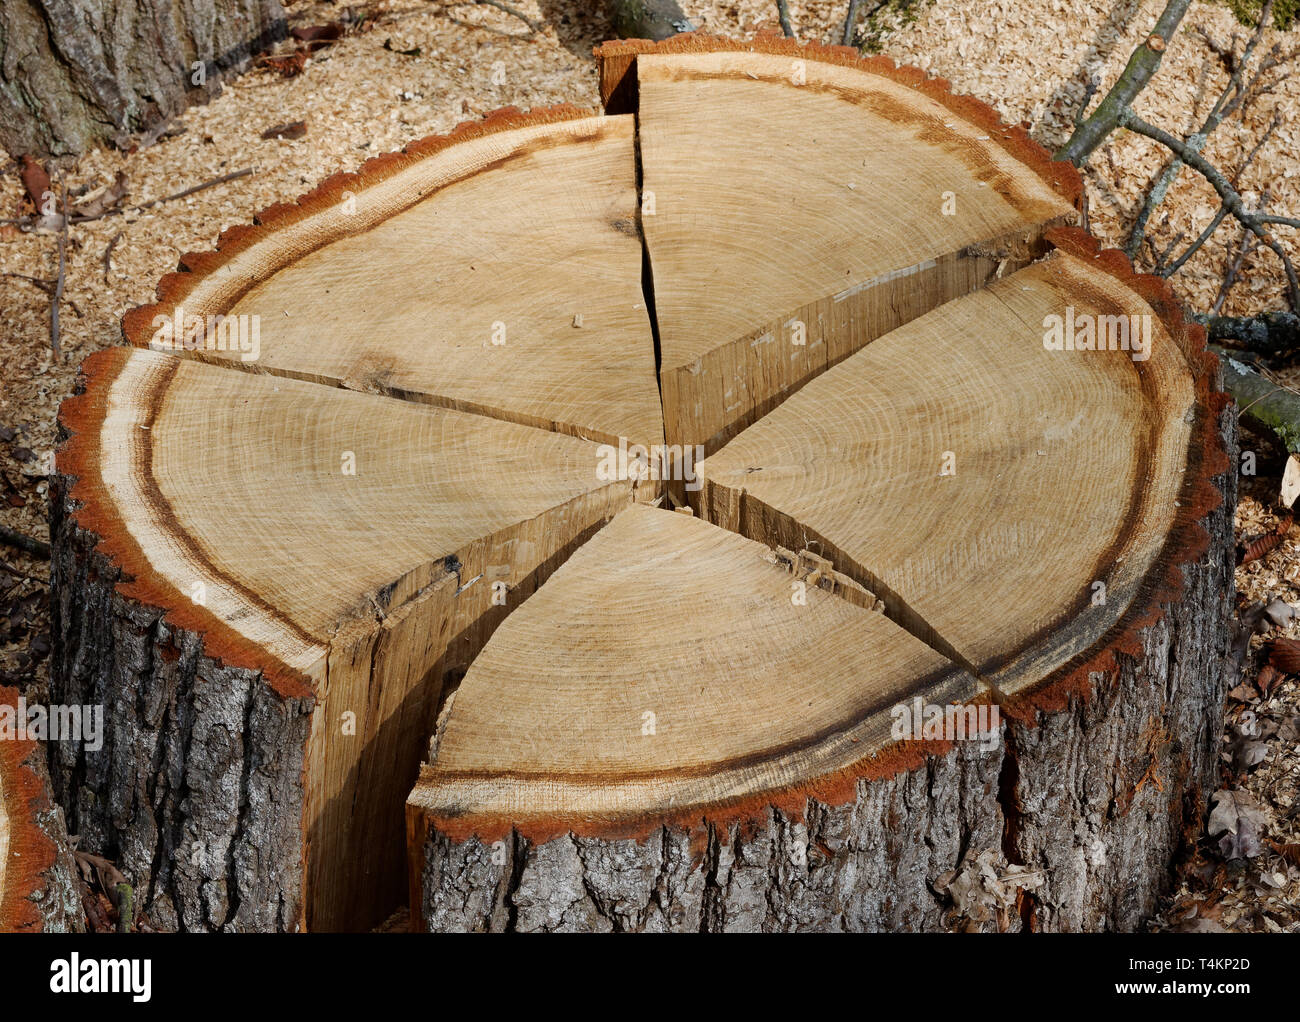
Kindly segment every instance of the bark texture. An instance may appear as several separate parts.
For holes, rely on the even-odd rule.
[[[114,591],[121,573],[94,549],[98,539],[72,520],[67,478],[55,476],[51,492],[53,658],[51,688],[55,702],[104,706],[104,740],[98,752],[64,742],[51,745],[53,787],[83,848],[112,859],[135,888],[137,901],[156,928],[167,930],[285,931],[299,928],[302,908],[303,753],[310,725],[312,701],[280,698],[256,672],[222,665],[203,655],[201,637],[169,627],[157,609],[139,605]]]
[[[623,38],[644,38],[658,41],[680,33],[693,31],[695,27],[675,0],[610,0],[607,6],[617,35]]]
[[[1140,631],[1141,659],[1119,653],[1117,669],[1089,676],[1090,694],[1030,721],[1004,718],[1002,745],[987,752],[965,743],[911,773],[858,783],[856,801],[839,807],[810,801],[801,821],[771,810],[752,826],[709,827],[703,843],[687,829],[658,826],[643,840],[602,840],[566,835],[535,844],[516,833],[493,845],[474,839],[458,844],[432,830],[423,845],[418,922],[429,931],[885,931],[961,928],[1057,931],[1134,930],[1152,914],[1171,880],[1170,865],[1183,840],[1199,834],[1217,773],[1228,656],[1228,619],[1233,600],[1232,520],[1236,502],[1236,411],[1229,406],[1220,418],[1230,469],[1216,480],[1225,502],[1204,519],[1210,546],[1198,560],[1183,565],[1184,592],[1162,619]],[[993,866],[984,883],[953,883],[953,875],[979,876],[976,859]]]
[[[144,0],[138,4],[118,0],[6,0],[0,7],[0,144],[13,155],[78,153],[99,140],[121,144],[133,132],[145,131],[218,92],[222,74],[245,65],[250,57],[286,35],[285,15],[278,0]],[[202,64],[202,81],[196,81],[196,64]]]
[[[46,749],[37,741],[4,744],[28,748],[18,754],[17,768],[10,776],[3,795],[9,810],[8,861],[1,870],[7,890],[0,890],[0,932],[84,933],[85,925],[76,866],[71,852],[63,812],[53,799],[46,763]],[[6,696],[17,697],[17,690],[0,688],[0,700],[14,705]],[[13,752],[12,748],[0,748],[0,754]]]

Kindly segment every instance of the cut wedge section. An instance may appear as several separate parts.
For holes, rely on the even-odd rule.
[[[323,928],[373,923],[401,897],[401,802],[415,775],[444,676],[458,677],[492,629],[585,536],[634,498],[632,483],[600,481],[598,444],[500,420],[269,376],[254,376],[154,352],[111,349],[86,361],[86,392],[63,408],[63,423],[74,435],[59,455],[60,471],[75,477],[76,522],[121,568],[119,591],[165,613],[149,641],[160,647],[131,669],[181,672],[159,690],[192,708],[153,706],[140,722],[114,689],[83,694],[114,706],[110,741],[138,743],[160,755],[189,728],[228,748],[187,784],[218,785],[208,812],[235,814],[219,821],[187,821],[185,805],[152,806],[138,792],[124,840],[128,859],[157,849],[129,846],[164,827],[190,826],[195,844],[169,850],[202,878],[215,844],[249,840],[256,823],[238,815],[275,813],[279,845],[264,849],[255,886],[279,882],[277,916],[298,911],[283,879],[304,861],[310,923]],[[199,901],[175,909],[186,924],[232,924],[254,889],[228,878],[243,894],[216,912]],[[283,784],[263,804],[243,805],[238,763]],[[204,694],[205,684],[217,685],[218,665],[245,674],[222,680],[220,696]],[[84,827],[101,823],[92,802],[85,802]],[[262,712],[277,722],[261,734],[254,721]],[[99,567],[64,564],[94,580]],[[127,627],[113,618],[94,627]],[[202,659],[191,643],[203,635]],[[275,768],[249,764],[273,757]]]
[[[1072,167],[1055,164],[1019,130],[1001,125],[984,104],[953,97],[944,82],[896,70],[890,62],[846,59],[842,52],[759,40],[748,50],[689,35],[637,53],[638,44],[606,44],[598,53],[607,66],[635,61],[623,74],[635,77],[643,185],[642,223],[652,268],[668,444],[703,445],[708,454],[803,383],[880,335],[950,299],[972,291],[1042,252],[1042,231],[1073,219],[1078,178]]]
[[[129,313],[124,326],[132,342],[349,389],[390,394],[589,438],[649,446],[662,442],[662,421],[654,375],[654,344],[641,284],[642,253],[638,232],[633,118],[590,116],[572,107],[523,115],[511,110],[365,165],[358,175],[337,175],[297,204],[269,209],[257,227],[227,231],[217,253],[184,257],[185,272],[164,279],[156,304]]]
[[[766,543],[812,543],[842,571],[877,593],[898,620],[937,648],[950,651],[1006,695],[1041,682],[1106,636],[1136,600],[1144,607],[1177,521],[1197,409],[1196,384],[1186,355],[1161,317],[1127,282],[1083,255],[1056,251],[1050,258],[940,308],[880,339],[816,380],[702,464],[701,512],[709,520]],[[1053,345],[1095,345],[1099,330],[1105,350],[1054,350]]]
[[[975,680],[877,613],[794,577],[770,549],[685,515],[641,506],[620,514],[567,562],[538,593],[500,628],[467,673],[436,736],[433,755],[410,799],[418,843],[424,841],[424,822],[448,833],[494,838],[510,830],[591,832],[649,827],[664,816],[704,816],[744,800],[779,800],[790,791],[843,782],[861,761],[893,742],[891,709],[916,695],[943,705],[975,696]]]

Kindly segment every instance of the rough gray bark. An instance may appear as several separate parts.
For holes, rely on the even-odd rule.
[[[1168,867],[1185,836],[1199,836],[1207,797],[1216,787],[1229,656],[1227,627],[1235,593],[1232,525],[1236,499],[1237,434],[1235,408],[1227,407],[1220,422],[1231,469],[1215,481],[1226,496],[1223,505],[1204,520],[1211,537],[1208,552],[1196,563],[1183,566],[1184,590],[1180,604],[1141,633],[1144,653],[1141,663],[1123,657],[1117,678],[1095,677],[1093,699],[1044,717],[1036,728],[1012,722],[1006,738],[1018,768],[1007,839],[1016,858],[1047,870],[1050,884],[1030,895],[1033,926],[1045,930],[1133,930],[1152,914],[1168,879]]]
[[[25,899],[26,905],[18,908],[17,917],[0,923],[0,929],[12,928],[15,932],[80,933],[85,931],[85,916],[82,906],[76,865],[71,852],[63,813],[52,797],[44,747],[35,743],[29,754],[22,760],[21,769],[29,773],[28,780],[34,782],[34,790],[18,793],[26,814],[21,822],[33,824],[40,833],[39,848],[24,840],[22,855],[44,861],[48,853],[48,864],[32,879],[33,887]],[[10,694],[16,698],[16,690],[0,689],[0,700]],[[16,858],[9,863],[11,869],[24,864]]]
[[[694,26],[675,0],[609,0],[608,10],[618,36],[625,38],[642,38],[658,41],[683,32],[694,31]]]
[[[219,92],[221,74],[245,65],[250,57],[286,35],[285,15],[278,0],[145,0],[136,4],[120,0],[6,0],[0,7],[0,144],[11,154],[59,155],[80,152],[99,140],[123,144],[129,135],[167,121],[195,102],[205,100]],[[195,83],[196,63],[203,64],[203,82]]]
[[[312,701],[280,698],[256,672],[220,665],[202,654],[201,637],[168,627],[158,610],[139,605],[114,592],[121,573],[94,548],[98,539],[71,520],[67,478],[54,476],[51,489],[53,663],[50,689],[54,702],[104,706],[103,748],[91,753],[80,744],[56,743],[51,746],[51,770],[56,796],[67,811],[69,828],[80,836],[82,848],[112,859],[135,888],[137,902],[156,928],[166,930],[286,931],[298,929],[302,908],[303,800],[302,769]]]
[[[941,929],[945,905],[928,882],[959,862],[968,847],[996,847],[1001,837],[997,799],[1000,753],[968,746],[929,760],[925,769],[881,781],[860,783],[857,802],[835,807],[811,804],[805,821],[794,822],[772,809],[753,831],[711,829],[702,858],[691,850],[689,833],[660,826],[644,842],[561,837],[539,845],[515,837],[501,855],[475,839],[457,846],[435,833],[425,848],[422,918],[429,930],[608,931],[908,930]]]
[[[496,849],[475,839],[457,845],[435,830],[425,842],[419,920],[431,931],[642,931],[935,930],[955,928],[1061,931],[1133,930],[1154,912],[1171,879],[1170,865],[1184,838],[1200,833],[1207,796],[1215,788],[1228,658],[1228,617],[1233,598],[1232,519],[1236,501],[1236,410],[1227,408],[1220,421],[1231,468],[1216,480],[1226,499],[1204,522],[1210,537],[1209,549],[1197,562],[1183,566],[1185,592],[1162,620],[1141,631],[1141,662],[1121,654],[1119,670],[1090,676],[1091,696],[1028,723],[1004,718],[1002,745],[986,752],[969,743],[928,761],[923,769],[884,780],[859,781],[856,801],[840,807],[809,803],[802,823],[771,809],[751,832],[710,830],[704,856],[692,852],[688,832],[659,826],[644,841],[559,837],[537,845],[515,834]],[[980,885],[958,897],[953,879],[982,855],[1006,881],[1003,902],[978,913]],[[1041,877],[1017,889],[1014,877]]]

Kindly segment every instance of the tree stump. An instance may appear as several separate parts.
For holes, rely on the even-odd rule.
[[[0,687],[0,932],[83,932],[84,920],[63,814],[52,798],[45,753],[36,737],[27,734],[28,713],[17,689]]]
[[[1235,435],[1214,360],[1165,287],[1071,227],[1080,179],[976,101],[891,62],[770,38],[743,43],[692,35],[599,49],[604,117],[571,108],[497,115],[340,176],[183,263],[123,325],[132,347],[93,355],[63,412],[53,527],[57,698],[106,704],[104,749],[58,749],[54,782],[84,843],[118,860],[154,924],[186,929],[331,929],[373,926],[409,888],[415,925],[429,929],[1132,929],[1151,911],[1184,830],[1199,826],[1221,724]]]

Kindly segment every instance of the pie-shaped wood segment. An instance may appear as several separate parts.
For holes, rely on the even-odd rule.
[[[669,444],[702,444],[709,453],[797,386],[888,330],[1027,261],[1041,250],[1042,230],[1073,218],[1078,176],[1067,165],[1049,164],[1021,132],[989,120],[987,108],[955,100],[943,85],[899,73],[890,63],[847,60],[837,51],[708,49],[709,41],[683,36],[635,56],[637,108],[643,182],[642,222],[651,263],[661,348],[665,422]],[[605,63],[618,61],[630,47],[614,43],[599,51]]]
[[[524,116],[505,110],[488,121],[371,162],[357,174],[334,177],[298,204],[267,211],[260,227],[227,232],[218,253],[184,258],[189,271],[164,280],[157,304],[130,313],[125,327],[132,342],[357,390],[392,394],[609,442],[662,443],[662,421],[654,375],[654,345],[641,284],[642,252],[638,230],[633,117],[593,117],[572,107]],[[229,317],[208,329],[207,317]]]
[[[946,704],[975,696],[975,680],[879,614],[803,581],[763,546],[685,515],[638,505],[620,514],[567,562],[538,593],[504,623],[468,671],[439,727],[433,759],[409,800],[413,813],[452,832],[494,836],[515,826],[542,829],[578,819],[637,828],[661,816],[686,814],[757,796],[780,799],[782,791],[823,775],[835,776],[891,742],[892,708],[916,694]]]
[[[938,648],[953,650],[985,680],[1008,695],[1040,682],[1109,632],[1148,585],[1176,522],[1198,398],[1187,356],[1143,297],[1091,259],[1061,252],[899,328],[824,374],[699,466],[705,481],[701,504],[705,518],[767,543],[816,542],[837,568],[879,593],[898,615]],[[1099,331],[1104,350],[1054,350],[1056,340],[1095,344]]]
[[[76,477],[77,523],[99,538],[126,578],[117,591],[166,612],[166,625],[204,637],[203,659],[259,674],[283,716],[272,735],[214,719],[226,742],[249,743],[247,754],[301,759],[303,790],[279,790],[274,811],[289,820],[282,847],[268,849],[260,883],[278,881],[308,855],[309,921],[333,929],[384,910],[384,887],[400,893],[401,802],[413,779],[444,676],[461,672],[491,629],[575,543],[633,498],[632,483],[599,479],[600,449],[594,442],[471,414],[270,376],[256,376],[147,350],[111,349],[86,361],[86,392],[63,408],[63,421],[75,438],[61,453],[60,470]],[[184,641],[162,637],[163,657],[187,658]],[[143,804],[138,807],[142,834],[161,824]],[[148,742],[166,743],[167,722],[152,721]],[[207,848],[222,835],[195,825],[196,839]],[[198,686],[208,668],[186,660]],[[260,690],[239,700],[272,699]]]

